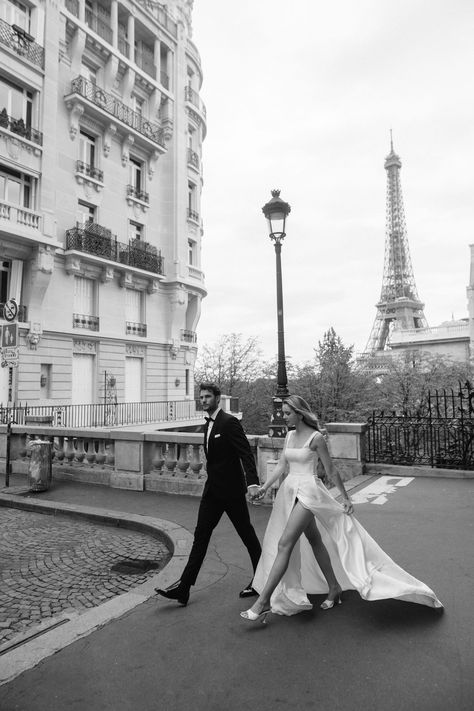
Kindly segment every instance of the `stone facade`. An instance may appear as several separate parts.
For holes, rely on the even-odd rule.
[[[137,0],[64,0],[34,0],[26,5],[6,1],[0,22],[0,228],[1,303],[14,297],[19,305],[19,368],[0,368],[0,403],[15,399],[33,404],[103,402],[106,396],[122,401],[193,399],[193,374],[201,299],[206,295],[201,262],[202,222],[200,204],[202,184],[202,145],[206,132],[206,110],[199,93],[203,81],[199,53],[190,38],[192,2],[174,0],[164,5]]]

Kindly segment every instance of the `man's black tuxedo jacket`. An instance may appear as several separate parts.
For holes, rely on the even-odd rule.
[[[210,424],[206,423],[204,434],[204,446],[207,459],[207,479],[203,493],[203,497],[208,493],[222,499],[230,499],[245,495],[248,485],[260,485],[254,458],[251,449],[240,422],[233,416],[220,409],[217,414],[207,444],[207,431]]]

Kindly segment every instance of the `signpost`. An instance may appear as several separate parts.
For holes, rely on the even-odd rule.
[[[3,317],[7,324],[0,326],[0,355],[1,367],[18,367],[19,363],[19,351],[18,324],[16,321],[18,314],[18,305],[15,299],[11,298],[5,303],[3,309]],[[12,424],[12,416],[8,414],[6,442],[5,481],[5,487],[9,487],[9,482],[11,470],[10,453],[11,428]]]

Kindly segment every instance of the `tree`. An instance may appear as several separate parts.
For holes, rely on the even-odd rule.
[[[236,333],[222,334],[214,345],[205,345],[199,355],[195,370],[195,380],[198,386],[200,382],[214,382],[221,388],[222,392],[228,395],[236,395],[235,388],[238,383],[249,384],[259,377],[261,370],[261,351],[259,347],[257,337],[251,337],[244,341],[242,334]]]

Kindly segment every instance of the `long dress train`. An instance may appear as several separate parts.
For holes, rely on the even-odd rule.
[[[301,448],[290,447],[294,435],[292,431],[287,440],[285,456],[289,464],[289,472],[279,488],[265,534],[262,549],[262,554],[254,577],[253,586],[260,594],[267,579],[277,553],[278,544],[296,500],[313,513],[317,527],[328,550],[336,577],[343,590],[356,589],[363,599],[370,601],[391,598],[422,604],[436,608],[444,607],[430,588],[397,565],[377,544],[353,515],[347,515],[342,506],[333,498],[319,478],[314,475],[314,464],[316,453],[309,448],[314,433]],[[303,534],[297,542],[290,557],[288,568],[271,597],[271,612],[284,615],[291,615],[313,608],[306,594],[328,593],[328,585],[315,558],[309,542]]]

